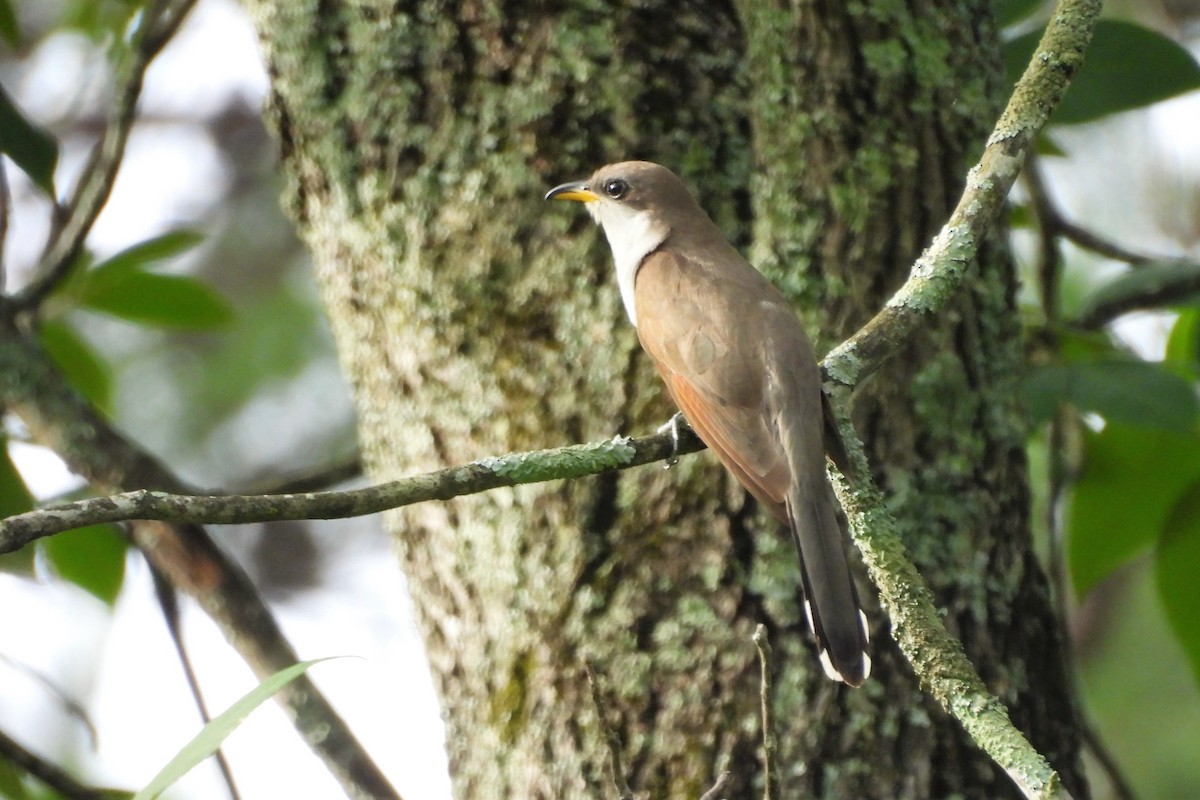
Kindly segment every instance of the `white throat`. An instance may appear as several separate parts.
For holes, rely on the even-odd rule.
[[[603,228],[612,250],[616,269],[618,285],[623,303],[631,322],[636,328],[637,322],[634,288],[637,271],[645,257],[659,246],[667,237],[669,229],[645,210],[637,210],[618,204],[600,200],[586,205],[588,211]]]

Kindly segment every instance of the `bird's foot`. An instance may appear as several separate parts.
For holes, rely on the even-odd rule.
[[[669,469],[673,466],[678,463],[678,453],[680,437],[679,425],[685,420],[682,412],[676,412],[669,420],[658,428],[656,432],[661,433],[669,431],[671,435],[672,448],[670,454],[664,462],[664,469]]]

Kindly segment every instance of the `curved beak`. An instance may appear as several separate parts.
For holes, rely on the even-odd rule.
[[[544,199],[570,200],[582,202],[593,202],[599,200],[599,196],[589,189],[586,181],[576,181],[556,186],[545,195]]]

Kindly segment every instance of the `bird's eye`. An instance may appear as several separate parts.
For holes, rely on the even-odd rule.
[[[607,181],[604,185],[604,192],[611,200],[620,200],[629,192],[629,185],[625,180],[618,178]]]

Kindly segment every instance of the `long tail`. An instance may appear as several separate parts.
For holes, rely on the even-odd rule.
[[[836,500],[827,481],[811,481],[808,487],[793,486],[787,499],[787,510],[792,534],[800,557],[806,613],[817,644],[822,665],[829,678],[858,687],[869,677],[871,665],[866,617],[861,610],[846,556],[844,535],[836,510]]]

